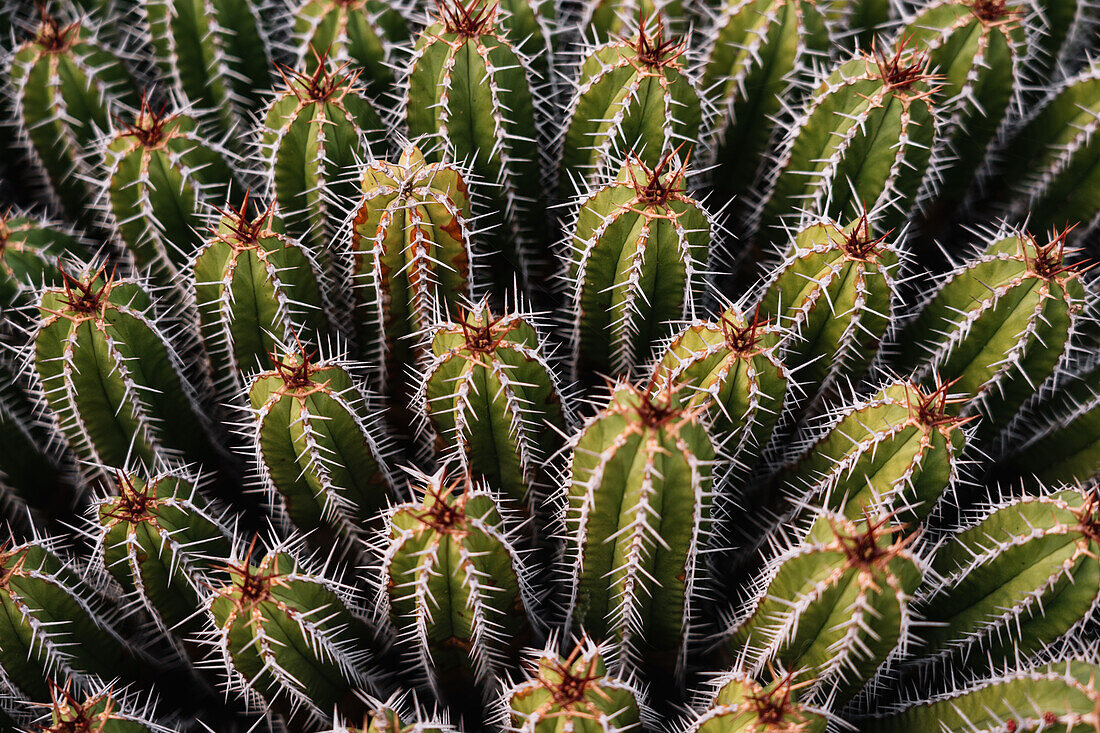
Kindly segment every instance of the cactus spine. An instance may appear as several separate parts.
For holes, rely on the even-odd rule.
[[[449,458],[468,469],[506,497],[514,507],[537,511],[550,480],[546,465],[561,446],[569,415],[558,380],[541,336],[524,316],[515,313],[494,317],[486,303],[453,321],[438,325],[431,332],[429,354],[424,361],[422,381],[416,397],[431,426],[424,434]]]
[[[823,709],[800,703],[795,699],[800,689],[806,686],[806,682],[794,683],[794,675],[784,675],[762,685],[743,671],[734,671],[719,678],[714,684],[717,690],[707,709],[693,718],[685,733],[762,733],[770,731],[796,733],[825,733],[829,718]]]
[[[97,685],[95,690],[79,696],[71,694],[71,679],[62,689],[55,684],[51,687],[52,702],[48,705],[49,711],[34,729],[43,733],[68,733],[72,731],[93,731],[97,733],[172,733],[172,729],[159,724],[152,719],[153,705],[148,702],[142,703],[131,695],[117,694],[109,687]]]
[[[610,639],[615,669],[633,670],[643,663],[681,670],[688,644],[692,637],[698,602],[706,586],[701,553],[709,543],[713,445],[698,417],[699,409],[679,409],[667,392],[652,396],[646,389],[618,383],[606,408],[591,419],[571,441],[572,457],[566,475],[566,546],[562,568],[568,595],[566,627]]]
[[[288,517],[301,531],[317,533],[323,528],[347,541],[361,537],[388,503],[394,487],[387,461],[388,442],[376,417],[364,419],[366,399],[358,384],[339,360],[314,361],[311,354],[305,350],[276,357],[273,370],[258,374],[251,383],[249,398],[252,414],[250,431],[258,473],[273,505],[277,496]]]
[[[76,233],[64,226],[51,221],[13,211],[0,214],[0,310],[6,323],[0,327],[0,340],[10,334],[4,333],[13,326],[18,328],[21,318],[15,314],[34,305],[35,291],[40,288],[59,285],[61,281],[60,269],[67,263],[78,261],[87,254],[84,242]]]
[[[639,370],[652,356],[652,345],[672,335],[676,321],[693,318],[703,297],[714,225],[701,205],[682,191],[686,167],[677,167],[671,150],[652,169],[639,159],[628,161],[613,182],[601,187],[579,203],[569,240],[564,278],[570,290],[572,358],[575,368],[626,376]]]

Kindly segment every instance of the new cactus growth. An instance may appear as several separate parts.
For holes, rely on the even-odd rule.
[[[470,236],[471,207],[466,183],[460,171],[445,163],[427,163],[417,146],[405,146],[397,163],[373,161],[364,169],[362,184],[363,193],[355,210],[350,242],[354,319],[360,339],[360,346],[372,362],[375,387],[401,399],[409,392],[403,387],[406,376],[419,360],[416,334],[423,332],[437,319],[449,317],[458,303],[472,297],[474,256]]]
[[[281,506],[294,525],[305,533],[323,534],[323,529],[348,542],[363,536],[392,497],[393,483],[387,461],[387,437],[376,420],[363,408],[368,404],[359,384],[339,360],[315,360],[315,355],[304,349],[273,356],[274,368],[256,375],[248,391],[251,410],[248,432],[260,478],[272,504]]]
[[[770,731],[796,733],[825,733],[829,717],[823,709],[801,703],[796,700],[799,691],[813,680],[796,681],[793,674],[780,675],[763,686],[743,671],[735,671],[721,677],[713,685],[718,689],[706,710],[693,717],[686,733],[765,733]]]
[[[526,565],[513,540],[513,529],[490,493],[476,487],[467,479],[463,490],[455,483],[446,483],[442,470],[432,476],[417,476],[419,500],[394,507],[388,514],[388,526],[378,541],[382,563],[377,609],[395,629],[398,647],[428,688],[439,693],[445,689],[462,690],[475,681],[486,694],[498,687],[510,662],[517,656],[522,638],[530,634],[535,602]]]
[[[877,231],[890,231],[902,224],[917,200],[927,174],[937,126],[936,79],[930,72],[927,55],[899,44],[891,51],[879,48],[842,63],[818,84],[784,142],[772,173],[769,189],[759,210],[759,238],[774,243],[785,241],[785,230],[798,227],[806,217],[823,217],[847,223],[869,210],[872,224]]]
[[[430,430],[424,432],[444,457],[459,464],[503,494],[513,506],[532,511],[540,505],[550,481],[546,465],[561,446],[569,416],[559,381],[542,338],[525,316],[513,313],[494,317],[487,304],[433,328],[417,397],[422,403],[419,412],[430,419]]]
[[[567,590],[565,629],[580,630],[609,641],[614,668],[631,671],[644,664],[682,671],[706,581],[701,554],[708,545],[711,530],[712,470],[714,447],[699,419],[700,407],[680,408],[667,391],[652,395],[648,388],[618,383],[606,408],[590,419],[571,442],[572,456],[566,475],[565,548],[562,571]]]
[[[608,673],[604,658],[607,651],[586,637],[579,641],[567,657],[562,657],[551,648],[542,652],[532,661],[529,678],[505,692],[509,729],[521,733],[564,733],[568,731],[583,731],[587,733],[623,733],[639,729],[644,716],[648,714],[643,694],[629,678],[617,677]]]
[[[702,300],[714,227],[705,209],[684,191],[685,165],[679,164],[671,150],[651,168],[638,158],[627,161],[614,180],[580,201],[567,244],[565,277],[571,311],[571,348],[575,369],[618,375],[636,373],[653,355],[653,345],[672,335],[676,322],[693,318]]]
[[[231,194],[237,195],[244,191],[233,168],[234,157],[221,146],[203,137],[195,120],[187,115],[154,109],[146,98],[131,122],[119,122],[112,136],[104,142],[103,157],[105,172],[100,195],[121,243],[133,256],[138,271],[148,274],[157,284],[184,288],[183,276],[194,252],[202,244],[208,209],[223,204]]]
[[[101,689],[93,693],[78,695],[71,693],[71,678],[62,689],[55,684],[51,688],[52,701],[48,706],[49,712],[34,729],[42,733],[69,733],[73,731],[91,731],[95,733],[172,733],[172,729],[157,723],[152,717],[152,705],[148,703],[142,704],[123,695],[115,694],[111,688]]]

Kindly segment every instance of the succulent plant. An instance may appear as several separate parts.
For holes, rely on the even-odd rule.
[[[828,723],[828,714],[822,709],[801,703],[795,699],[806,683],[796,683],[794,674],[782,675],[762,685],[745,672],[736,670],[721,677],[712,684],[716,689],[705,710],[692,717],[687,733],[753,733],[770,729],[795,731],[799,733],[824,733]]]

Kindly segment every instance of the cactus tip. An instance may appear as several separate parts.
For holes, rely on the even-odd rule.
[[[471,0],[465,4],[460,0],[437,0],[437,6],[439,13],[439,18],[443,25],[446,33],[454,34],[462,38],[470,38],[490,33],[495,26],[497,12],[500,5],[496,2],[484,2],[480,0]]]

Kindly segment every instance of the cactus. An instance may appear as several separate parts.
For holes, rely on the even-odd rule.
[[[902,252],[898,244],[886,242],[890,233],[875,236],[866,213],[845,226],[829,221],[809,224],[797,232],[775,269],[758,305],[761,315],[790,330],[783,344],[782,359],[787,368],[795,370],[809,403],[840,376],[856,383],[874,362],[881,343],[895,322],[900,303],[898,273]]]
[[[53,204],[71,220],[83,226],[96,224],[93,181],[95,176],[84,153],[107,130],[118,103],[137,106],[132,80],[120,59],[98,40],[92,27],[81,21],[65,24],[45,12],[33,38],[23,43],[11,56],[7,71],[12,93],[12,106],[20,137],[29,157],[41,171]]]
[[[499,5],[478,0],[447,0],[440,5],[440,17],[423,31],[416,43],[406,82],[405,119],[410,134],[435,143],[428,160],[438,162],[446,156],[468,163],[473,174],[483,183],[485,227],[496,229],[486,238],[502,253],[507,267],[527,284],[535,271],[532,246],[538,227],[531,215],[539,209],[542,197],[539,144],[542,121],[536,113],[535,78],[529,57],[510,43],[505,32],[497,24]],[[508,278],[497,272],[496,278],[507,284]]]
[[[194,253],[202,244],[207,210],[244,189],[233,169],[235,159],[225,148],[203,137],[194,118],[182,113],[167,114],[165,109],[154,110],[145,98],[140,110],[129,123],[120,123],[112,136],[106,139],[102,153],[105,173],[100,194],[109,217],[121,243],[133,257],[138,271],[147,274],[160,285],[184,288],[183,275]]]
[[[664,28],[659,19],[643,22],[632,38],[614,40],[591,49],[582,61],[574,95],[567,112],[567,121],[562,133],[560,174],[563,191],[584,190],[585,184],[597,184],[613,176],[631,153],[651,169],[658,167],[669,151],[685,143],[691,145],[698,137],[702,121],[702,101],[692,78],[688,75],[682,58],[687,43],[681,38],[666,38]]]
[[[416,334],[424,331],[436,318],[445,318],[462,299],[472,297],[472,272],[475,260],[470,238],[471,209],[466,183],[460,171],[444,163],[426,163],[418,147],[407,145],[396,164],[373,160],[365,169],[362,182],[363,194],[355,210],[350,242],[354,318],[363,350],[373,363],[375,387],[399,398],[405,396],[404,377],[418,362]]]
[[[63,270],[64,287],[44,290],[39,303],[40,321],[25,356],[35,373],[43,407],[79,458],[93,463],[84,470],[94,472],[94,466],[123,466],[139,460],[150,467],[179,458],[198,460],[213,468],[223,464],[221,453],[215,448],[207,420],[199,407],[197,395],[183,375],[181,362],[157,319],[150,313],[154,302],[138,282],[105,276],[103,269],[76,278]]]
[[[227,135],[239,135],[244,129],[249,116],[261,103],[271,81],[271,55],[258,11],[259,4],[251,0],[142,0],[137,6],[142,14],[144,39],[151,46],[159,73],[183,98],[191,100],[212,127]]]
[[[1074,331],[1086,293],[1077,268],[1065,262],[1066,229],[1043,242],[1023,230],[1004,228],[987,237],[988,244],[978,255],[960,264],[899,336],[899,367],[916,370],[917,378],[928,384],[937,377],[952,381],[957,392],[971,397],[959,411],[962,416],[981,416],[977,434],[980,441],[990,440],[1059,367],[1067,353],[1067,342]]]
[[[52,684],[51,689],[52,699],[47,717],[34,729],[43,733],[67,733],[71,731],[93,731],[97,733],[172,733],[172,728],[157,723],[153,718],[153,705],[147,702],[143,703],[123,694],[116,694],[109,686],[79,697],[71,694],[71,678],[62,689]]]
[[[708,122],[709,145],[718,169],[713,175],[716,187],[729,196],[742,195],[761,179],[763,159],[782,127],[777,121],[787,106],[797,101],[812,77],[815,67],[823,62],[830,46],[830,36],[824,19],[816,4],[805,0],[726,0],[715,13],[710,23],[704,48],[705,58],[699,85],[718,113]]]
[[[513,313],[494,317],[486,303],[453,321],[432,328],[430,354],[424,361],[422,381],[418,391],[419,413],[430,419],[430,429],[422,432],[440,452],[487,482],[489,486],[503,494],[513,507],[531,510],[539,506],[550,481],[546,464],[561,446],[570,415],[568,406],[563,404],[563,389],[551,364],[546,344],[526,317]]]
[[[34,304],[36,289],[61,284],[60,268],[87,255],[86,243],[73,231],[61,224],[31,215],[10,210],[0,214],[0,313],[4,318],[0,333],[13,327],[22,330],[23,314],[16,311],[24,311]]]
[[[833,33],[843,49],[872,50],[881,40],[880,36],[890,25],[896,14],[896,5],[886,0],[830,0],[822,6],[822,14],[834,28]]]
[[[785,139],[770,177],[767,191],[758,210],[758,236],[771,243],[784,242],[786,229],[799,227],[805,217],[823,217],[847,223],[869,210],[874,229],[885,232],[897,228],[917,202],[928,171],[939,111],[934,100],[937,88],[929,69],[927,54],[911,50],[899,43],[892,52],[879,48],[846,61],[821,80]]]
[[[918,592],[914,605],[927,624],[913,650],[922,657],[955,655],[963,665],[981,669],[1035,654],[1083,625],[1100,600],[1100,568],[1096,560],[1100,538],[1100,502],[1097,495],[1071,489],[1043,496],[1025,498],[994,507],[983,518],[955,534],[936,550],[931,567],[939,580]]]
[[[298,56],[296,66],[306,74],[313,74],[321,64],[317,54],[324,54],[338,65],[351,64],[362,71],[359,78],[372,98],[387,93],[395,81],[393,67],[396,46],[409,40],[408,23],[399,8],[380,0],[301,0],[294,12],[294,43]]]
[[[524,559],[514,546],[512,529],[491,494],[473,485],[469,480],[459,493],[457,483],[446,483],[442,470],[431,476],[414,476],[424,495],[417,501],[397,506],[388,512],[388,526],[378,541],[382,567],[376,606],[380,615],[388,619],[395,632],[398,647],[429,689],[440,695],[444,680],[450,680],[450,689],[462,689],[475,680],[488,693],[502,681],[509,661],[515,657],[534,620],[535,601]]]
[[[699,408],[679,408],[667,392],[652,396],[647,389],[618,382],[606,408],[590,419],[571,441],[572,455],[566,475],[566,545],[561,571],[568,597],[565,627],[611,640],[609,650],[615,669],[633,670],[643,663],[682,671],[706,582],[701,553],[709,543],[713,445],[698,417]]]
[[[816,704],[842,705],[860,691],[871,673],[899,649],[905,650],[915,632],[912,599],[927,570],[927,562],[909,547],[915,535],[903,533],[903,526],[891,523],[889,515],[864,514],[860,520],[853,520],[823,511],[819,518],[830,528],[831,537],[793,546],[770,562],[765,584],[734,631],[729,644],[734,653],[743,654],[746,670],[756,675],[773,661],[788,669],[805,669],[813,681],[798,697]]]
[[[328,275],[335,276],[335,256],[331,244],[342,218],[341,207],[355,198],[357,187],[355,179],[360,163],[383,151],[385,127],[357,79],[359,74],[344,67],[335,67],[322,55],[318,55],[313,72],[282,70],[284,87],[279,89],[263,117],[260,141],[266,163],[268,190],[277,204],[288,233],[313,248]]]
[[[693,717],[686,733],[754,733],[758,731],[791,731],[795,733],[825,733],[829,717],[823,709],[800,703],[795,699],[800,689],[806,686],[806,681],[795,683],[793,674],[783,675],[762,685],[742,671],[735,671],[722,676],[712,684],[717,689],[706,710]]]
[[[351,717],[363,706],[351,694],[353,690],[369,690],[375,682],[365,630],[348,591],[291,554],[290,545],[276,545],[254,566],[251,561],[255,539],[247,549],[236,548],[226,568],[230,582],[214,589],[205,603],[212,626],[207,635],[220,659],[228,689],[237,691],[251,705],[271,704],[293,719],[329,723],[335,710]]]
[[[312,252],[286,235],[281,220],[275,217],[272,208],[256,214],[247,195],[239,207],[222,210],[217,230],[194,257],[193,277],[201,334],[220,392],[235,401],[244,397],[247,376],[270,366],[269,354],[277,351],[277,346],[299,340],[308,345],[318,345],[333,329],[326,293],[322,289],[324,281]]]
[[[575,368],[619,375],[635,374],[652,356],[652,345],[672,335],[677,321],[694,318],[701,301],[715,227],[701,204],[683,192],[685,167],[676,163],[672,150],[650,168],[639,158],[627,162],[614,181],[598,189],[578,204],[575,220],[570,232],[564,277],[572,310],[571,353]]]
[[[394,486],[387,460],[388,441],[377,420],[362,417],[367,401],[360,387],[342,361],[329,359],[314,362],[314,355],[304,349],[274,357],[274,369],[256,375],[249,388],[251,423],[248,430],[258,472],[272,504],[280,503],[289,518],[302,532],[323,534],[323,527],[345,541],[360,539],[388,503]]]
[[[511,730],[521,733],[559,733],[573,730],[588,733],[623,733],[637,729],[649,714],[643,693],[630,678],[616,677],[607,673],[604,658],[607,651],[585,636],[566,657],[559,656],[551,647],[540,653],[532,661],[529,678],[507,690],[503,698],[508,708],[505,716]]]

